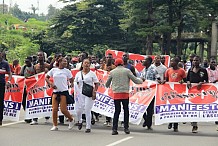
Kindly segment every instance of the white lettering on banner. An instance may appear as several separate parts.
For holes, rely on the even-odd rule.
[[[208,104],[203,105],[201,104],[197,105],[191,104],[184,104],[174,105],[168,104],[170,105],[164,105],[160,106],[160,107],[159,111],[157,108],[158,112],[159,113],[173,111],[190,111],[195,110],[199,111],[212,109],[213,110],[218,110],[218,106],[217,104],[213,104],[207,105]],[[157,107],[158,109],[158,106]]]
[[[30,100],[28,101],[29,105],[28,107],[33,107],[42,105],[46,105],[50,104],[51,100],[51,98],[41,98],[34,100]]]

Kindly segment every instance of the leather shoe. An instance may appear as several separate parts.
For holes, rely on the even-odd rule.
[[[78,129],[81,130],[82,128],[82,123],[78,123]]]
[[[124,129],[124,131],[126,134],[130,134],[130,130],[128,129]]]
[[[2,121],[0,121],[0,126],[2,126]]]
[[[112,133],[112,135],[118,135],[118,134],[117,130],[113,130]]]
[[[143,121],[143,125],[141,126],[146,127],[147,126],[145,121],[144,123]]]
[[[169,123],[168,128],[169,129],[173,128],[172,127],[172,123]]]
[[[91,131],[91,129],[86,129],[85,133],[90,133]]]

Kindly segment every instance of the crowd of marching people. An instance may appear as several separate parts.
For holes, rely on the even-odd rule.
[[[63,124],[65,120],[63,119],[66,117],[69,123],[68,129],[72,129],[75,124],[80,131],[82,129],[84,120],[86,123],[85,132],[90,134],[93,117],[95,118],[96,123],[102,115],[91,111],[96,95],[98,89],[99,81],[95,73],[95,72],[90,69],[101,69],[109,72],[109,76],[105,85],[108,88],[112,87],[115,110],[114,117],[105,117],[105,121],[104,125],[108,127],[112,127],[112,135],[118,135],[118,121],[122,103],[124,111],[124,118],[120,125],[124,127],[124,131],[126,134],[130,134],[129,125],[129,86],[130,80],[137,84],[141,84],[146,80],[156,81],[157,83],[162,84],[169,82],[187,83],[187,87],[191,88],[193,83],[197,84],[197,88],[200,89],[203,83],[216,83],[218,80],[218,70],[216,60],[215,58],[211,58],[208,63],[205,59],[201,64],[201,58],[193,53],[189,57],[189,61],[185,62],[181,60],[180,56],[173,57],[170,61],[170,67],[165,66],[165,56],[156,55],[154,59],[150,56],[146,56],[143,62],[144,69],[139,73],[135,68],[132,60],[129,59],[129,54],[124,52],[122,59],[114,59],[112,54],[108,54],[102,58],[98,58],[94,55],[89,55],[85,52],[82,52],[77,56],[68,55],[64,56],[60,53],[56,53],[53,57],[51,56],[47,57],[46,53],[40,51],[35,55],[27,57],[25,59],[24,65],[21,67],[18,59],[14,60],[12,64],[8,64],[6,54],[0,50],[0,126],[2,125],[3,115],[4,100],[5,86],[9,86],[12,75],[20,75],[26,78],[39,73],[44,72],[46,73],[46,81],[49,86],[54,89],[52,96],[52,116],[53,126],[50,131],[54,131],[58,130],[58,118],[59,120],[59,124]],[[75,101],[76,118],[72,116],[67,109],[67,102],[69,95],[68,89],[69,85],[79,92]],[[143,116],[144,121],[141,125],[149,130],[152,130],[152,121],[154,110],[155,97],[154,97]],[[33,119],[26,119],[25,122],[31,125],[38,125],[38,118]],[[169,123],[168,128],[169,129],[173,128],[174,132],[178,132],[178,123]],[[192,122],[192,133],[198,133],[198,126],[197,122]],[[22,104],[24,111],[26,106],[26,89],[24,89],[23,100]],[[70,69],[77,69],[80,71],[74,76],[72,76]],[[58,116],[58,110],[59,106],[64,116]],[[49,122],[50,117],[45,117],[45,123]],[[5,74],[9,74],[8,82],[5,79]],[[48,79],[52,77],[53,81]]]

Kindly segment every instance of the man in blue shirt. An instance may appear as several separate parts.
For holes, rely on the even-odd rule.
[[[10,70],[10,68],[8,62],[4,60],[3,55],[4,55],[2,51],[0,49],[0,126],[2,126],[3,115],[4,105],[4,99],[5,89],[5,85],[9,86],[8,85],[10,84],[10,79],[11,81],[12,74]],[[6,84],[5,75],[5,74],[9,74],[8,82]]]

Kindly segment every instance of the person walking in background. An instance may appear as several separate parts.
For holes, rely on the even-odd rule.
[[[49,64],[45,62],[44,52],[41,51],[37,53],[37,62],[36,60],[37,64],[35,65],[34,66],[34,67],[36,74],[43,72],[47,73],[49,70],[50,66]],[[31,125],[37,125],[38,123],[38,118],[34,118],[30,124]],[[48,123],[49,117],[45,117],[46,121],[45,123]]]
[[[21,66],[19,64],[19,60],[17,59],[13,61],[13,65],[14,73],[12,74],[19,75],[20,74]]]
[[[187,76],[187,86],[189,90],[192,87],[192,83],[197,83],[198,85],[197,84],[197,89],[200,90],[202,85],[203,84],[208,82],[208,77],[207,70],[201,67],[200,64],[200,58],[199,56],[195,56],[192,63],[192,67],[189,70]],[[197,133],[198,127],[197,122],[192,122],[192,127],[193,125],[192,132],[193,133]]]
[[[2,126],[3,115],[4,107],[4,101],[5,89],[5,85],[8,86],[10,85],[11,77],[12,79],[12,74],[10,70],[10,68],[8,62],[3,59],[3,53],[0,49],[0,126]],[[5,74],[8,74],[9,76],[7,83],[6,82],[5,78]]]
[[[54,89],[52,97],[52,112],[53,122],[53,126],[50,131],[54,131],[58,130],[57,124],[58,108],[60,103],[60,108],[62,113],[68,118],[70,122],[68,128],[69,130],[73,128],[73,119],[68,110],[67,109],[67,99],[69,95],[68,86],[68,79],[71,83],[71,86],[73,86],[73,78],[71,73],[70,70],[66,69],[67,64],[67,60],[66,59],[61,57],[60,59],[59,57],[57,64],[58,68],[52,68],[47,74],[46,78],[46,82]],[[54,81],[53,83],[48,79],[51,77],[53,77]]]
[[[143,81],[139,78],[135,77],[132,72],[128,69],[123,67],[124,62],[123,61],[122,59],[116,59],[115,64],[117,67],[113,70],[110,73],[105,85],[106,85],[107,88],[109,88],[112,82],[112,90],[114,94],[113,98],[114,98],[115,111],[113,119],[113,122],[112,135],[117,135],[118,133],[117,131],[118,127],[118,123],[119,117],[121,110],[121,103],[122,103],[124,111],[124,131],[126,134],[130,134],[129,127],[129,91],[130,81],[131,79],[134,83],[139,84],[143,83]]]
[[[24,64],[21,68],[20,75],[25,77],[26,78],[31,77],[29,76],[35,75],[36,72],[35,71],[34,65],[32,63],[32,57],[30,56],[28,57],[26,57],[25,62],[25,66]],[[27,96],[26,85],[24,88],[23,94],[22,105],[25,112],[26,106],[26,100]],[[26,124],[27,123],[31,123],[32,120],[30,119],[25,119]]]
[[[218,72],[217,63],[215,58],[211,58],[209,63],[209,67],[205,69],[207,70],[209,83],[216,83],[218,80]],[[218,121],[215,122],[215,123],[217,126],[216,130],[218,131]]]
[[[85,113],[86,117],[86,128],[85,132],[88,133],[92,132],[91,131],[91,110],[94,103],[94,101],[96,97],[96,92],[98,89],[99,83],[98,79],[96,75],[93,71],[90,70],[90,66],[91,64],[89,59],[84,59],[81,65],[80,71],[77,73],[74,80],[76,85],[75,84],[74,92],[76,93],[75,98],[75,107],[77,115],[78,120],[78,124],[77,125],[79,130],[83,129],[82,128],[82,116],[83,112]],[[82,89],[84,81],[87,85],[94,86],[93,89],[92,97],[89,97],[83,94],[82,93]]]

